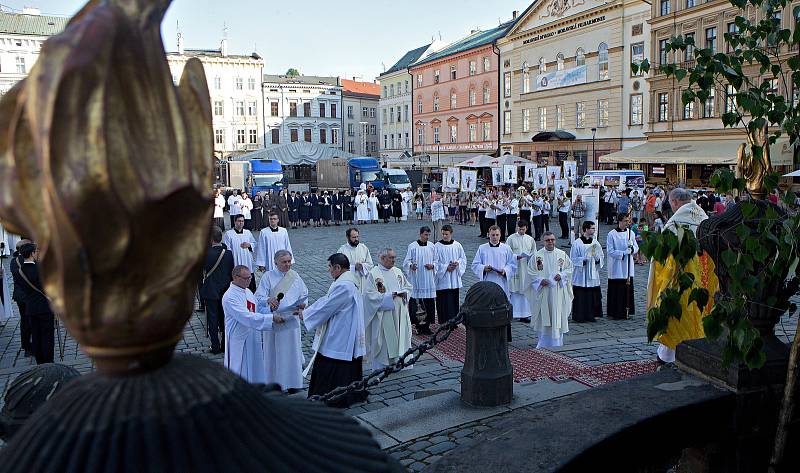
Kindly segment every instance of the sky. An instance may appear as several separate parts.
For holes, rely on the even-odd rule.
[[[524,11],[530,2],[518,0],[339,0],[335,2],[319,0],[291,1],[259,0],[174,0],[161,28],[167,52],[177,50],[178,23],[186,48],[217,49],[226,26],[228,30],[229,52],[236,54],[250,54],[254,50],[265,59],[265,73],[282,74],[291,66],[308,75],[339,76],[346,78],[358,77],[370,81],[389,68],[409,50],[428,44],[435,37],[449,43],[469,34],[472,29],[488,29],[510,19],[514,10]],[[13,9],[21,10],[25,6],[38,8],[45,14],[71,16],[86,2],[81,0],[0,0],[4,10]]]

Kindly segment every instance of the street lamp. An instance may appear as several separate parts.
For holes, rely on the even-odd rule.
[[[593,170],[596,166],[596,161],[595,144],[595,140],[597,128],[591,128],[592,136],[592,164]]]

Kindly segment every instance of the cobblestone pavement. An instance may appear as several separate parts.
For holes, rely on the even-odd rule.
[[[647,342],[644,317],[646,285],[648,266],[637,266],[635,279],[636,315],[626,321],[615,321],[604,318],[593,324],[571,324],[569,333],[565,337],[565,346],[548,351],[532,349],[538,340],[534,331],[528,324],[516,323],[512,325],[513,340],[510,345],[515,370],[521,366],[535,370],[541,356],[555,364],[543,375],[557,380],[568,372],[559,372],[565,366],[577,369],[586,376],[577,380],[590,386],[608,379],[594,368],[614,367],[638,363],[648,370],[647,361],[653,361],[656,346]],[[432,355],[427,355],[412,369],[393,376],[372,389],[368,401],[350,408],[347,413],[357,415],[410,401],[437,390],[458,389],[461,366],[458,347],[445,347]],[[311,302],[325,294],[331,282],[326,270],[326,258],[345,242],[345,226],[290,230],[290,237],[297,262],[294,267],[307,284]],[[477,434],[491,428],[498,418],[509,414],[505,413],[441,431],[390,447],[388,451],[414,472],[422,469],[456,446],[468,441]],[[377,249],[386,246],[395,247],[399,265],[405,255],[408,244],[417,238],[419,225],[431,223],[413,220],[408,222],[364,225],[360,227],[361,239],[370,249],[377,263]],[[0,327],[0,393],[4,394],[9,381],[35,363],[33,358],[25,358],[20,351],[19,336],[19,319],[16,315]],[[206,352],[209,346],[203,313],[194,312],[184,330],[184,336],[177,347],[178,351],[196,354],[222,363],[222,355],[212,356]],[[83,372],[90,372],[94,367],[70,336],[66,336],[63,362]],[[487,241],[478,238],[478,227],[455,225],[455,238],[462,243],[470,263],[479,245]],[[784,341],[794,336],[796,321],[785,317],[775,330]],[[462,301],[469,287],[478,280],[468,269],[461,294]],[[312,335],[304,332],[303,337],[305,355],[309,359]],[[602,225],[600,239],[603,243],[610,227]],[[523,384],[532,382],[527,376],[515,376],[515,380]],[[568,251],[566,240],[559,240],[559,246]],[[557,224],[554,218],[550,227],[556,230]],[[5,259],[2,264],[7,268],[9,260]],[[604,280],[606,275],[603,268],[601,275]],[[534,409],[534,405],[520,408]],[[60,357],[56,349],[56,361]]]

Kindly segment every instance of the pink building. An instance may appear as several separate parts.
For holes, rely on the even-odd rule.
[[[431,158],[431,165],[444,166],[459,162],[474,155],[495,153],[499,145],[499,57],[495,43],[515,24],[513,20],[487,31],[477,31],[410,66],[409,71],[413,78],[414,154],[428,154]]]

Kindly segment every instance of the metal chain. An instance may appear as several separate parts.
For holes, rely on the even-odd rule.
[[[459,312],[456,317],[439,326],[430,338],[419,345],[408,350],[393,364],[382,369],[373,371],[367,376],[359,381],[355,381],[347,386],[339,387],[323,395],[316,395],[309,397],[310,400],[315,401],[331,402],[336,401],[351,393],[363,391],[370,387],[375,386],[392,374],[399,372],[408,366],[414,365],[424,353],[439,344],[445,341],[456,328],[463,322],[464,316],[463,312]]]

